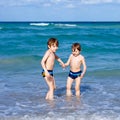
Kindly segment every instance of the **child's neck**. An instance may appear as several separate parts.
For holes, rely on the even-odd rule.
[[[54,53],[50,48],[49,47],[49,52]]]
[[[76,55],[73,55],[74,57],[78,57],[80,54]]]

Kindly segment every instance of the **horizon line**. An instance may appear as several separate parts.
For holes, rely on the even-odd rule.
[[[30,21],[0,21],[0,23],[5,22],[46,22],[44,23],[50,22],[48,23],[55,22],[72,22],[70,23],[75,22],[94,22],[92,23],[97,22],[120,22],[120,21],[70,21],[72,20],[68,21],[43,21],[45,20],[41,21],[35,20],[37,21],[28,20]]]

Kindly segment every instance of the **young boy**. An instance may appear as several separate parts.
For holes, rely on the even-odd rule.
[[[84,56],[83,56],[80,54],[81,50],[81,45],[78,43],[74,43],[72,46],[72,53],[69,58],[67,62],[65,63],[65,67],[66,66],[70,65],[70,70],[69,75],[67,81],[67,83],[66,88],[67,86],[66,94],[67,96],[71,96],[72,95],[71,91],[71,87],[73,82],[74,79],[76,83],[75,86],[76,94],[75,92],[76,96],[78,96],[79,98],[80,94],[80,86],[81,80],[83,77],[86,71],[86,65],[85,61]],[[80,68],[82,64],[83,66],[83,70],[82,72]]]
[[[53,69],[55,61],[55,58],[59,63],[60,61],[60,63],[64,68],[64,63],[62,61],[55,53],[58,48],[58,44],[59,44],[57,39],[55,38],[50,38],[47,43],[48,47],[48,49],[44,55],[41,62],[42,68],[43,68],[42,75],[44,78],[49,88],[49,90],[46,95],[46,99],[51,100],[53,100],[54,96],[54,89],[56,88],[55,83],[55,81],[53,75]]]

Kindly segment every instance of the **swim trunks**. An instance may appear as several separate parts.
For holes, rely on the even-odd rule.
[[[81,76],[82,71],[76,72],[74,72],[70,71],[69,73],[69,77],[73,79],[75,79],[80,76]]]
[[[48,70],[49,73],[52,77],[53,75],[53,70]],[[42,76],[45,77],[45,71],[43,69],[42,74]]]

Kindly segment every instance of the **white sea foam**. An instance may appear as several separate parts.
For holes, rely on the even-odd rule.
[[[50,24],[48,23],[30,23],[30,25],[37,26],[48,26]]]
[[[74,24],[55,24],[55,26],[62,27],[76,27],[78,25]]]
[[[58,115],[50,116],[42,115],[38,116],[32,115],[34,116],[30,115],[25,115],[22,117],[20,117],[16,116],[3,118],[2,120],[119,120],[120,119],[120,115],[117,115],[113,116],[115,115],[111,116],[113,115],[107,116],[94,114],[88,115],[73,115],[75,114],[71,115],[62,115],[56,114]]]

